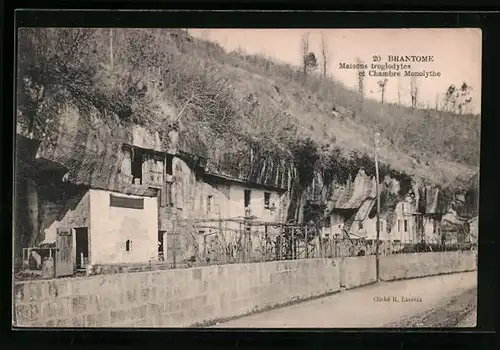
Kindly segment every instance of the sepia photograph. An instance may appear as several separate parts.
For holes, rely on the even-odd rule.
[[[481,99],[482,31],[474,28],[340,29],[140,28],[20,27],[16,33],[13,214],[12,329],[43,328],[335,328],[476,328]]]

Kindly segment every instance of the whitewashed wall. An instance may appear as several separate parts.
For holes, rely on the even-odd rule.
[[[367,218],[364,220],[362,222],[363,227],[360,229],[357,221],[354,222],[352,226],[351,231],[353,234],[358,235],[367,239],[372,239],[372,240],[376,239],[376,217],[371,218]],[[380,218],[381,228],[379,236],[380,240],[387,240],[392,237],[387,233],[387,222],[384,218]]]
[[[111,192],[92,189],[90,193],[90,264],[129,263],[137,263],[146,262],[157,257],[158,239],[157,198],[153,197],[142,197],[113,193],[116,196],[132,198],[142,198],[144,202],[144,209],[138,209],[110,207],[110,196]],[[127,240],[132,240],[132,246],[129,253],[125,249]]]
[[[410,203],[406,201],[402,201],[397,204],[395,211],[396,219],[393,226],[391,231],[393,240],[399,240],[404,243],[417,243],[417,228],[414,214],[414,206]],[[407,230],[405,231],[404,223],[405,219],[407,222]],[[400,224],[397,224],[399,220]]]

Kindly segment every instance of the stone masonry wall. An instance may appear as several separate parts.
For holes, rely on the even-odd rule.
[[[477,269],[477,251],[453,251],[451,252],[419,253],[399,254],[380,257],[380,279],[386,281],[420,277],[443,274],[472,271]]]
[[[338,263],[332,259],[311,259],[303,260],[227,265],[159,271],[138,272],[134,273],[33,281],[16,283],[14,293],[15,304],[14,325],[22,327],[184,327],[206,322],[243,315],[256,311],[297,300],[324,295],[340,290]]]
[[[21,327],[185,327],[239,316],[296,301],[320,296],[339,291],[341,283],[348,289],[358,287],[375,281],[375,256],[345,258],[340,264],[338,259],[312,259],[212,266],[194,268],[130,273],[20,282],[14,285],[15,310],[14,315],[14,325]],[[447,252],[400,254],[380,257],[380,280],[392,280],[477,270],[477,253],[473,251],[462,252]]]
[[[343,258],[340,264],[341,278],[341,286],[350,289],[376,282],[376,258],[373,256],[349,257]]]

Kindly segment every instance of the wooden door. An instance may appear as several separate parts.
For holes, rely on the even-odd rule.
[[[55,268],[55,276],[58,277],[73,275],[73,259],[72,255],[73,249],[73,239],[72,234],[70,229],[64,229],[58,228],[57,231],[56,247]]]

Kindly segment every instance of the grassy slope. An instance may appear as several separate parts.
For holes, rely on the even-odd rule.
[[[468,179],[476,171],[479,147],[479,118],[412,109],[365,100],[363,109],[359,109],[359,96],[332,79],[320,79],[311,75],[305,82],[298,69],[260,57],[226,52],[216,44],[193,38],[178,30],[116,30],[114,46],[115,58],[113,71],[106,67],[109,62],[108,30],[85,30],[85,36],[75,34],[82,29],[75,29],[69,37],[61,35],[61,31],[39,30],[27,36],[25,53],[31,53],[20,60],[22,76],[39,74],[37,80],[46,85],[45,91],[59,91],[71,83],[70,99],[119,114],[128,108],[131,112],[119,118],[146,125],[163,133],[169,131],[165,126],[169,115],[175,115],[194,90],[196,98],[185,110],[181,123],[181,138],[202,150],[207,148],[209,157],[217,158],[227,151],[237,154],[247,153],[249,144],[255,143],[269,152],[279,149],[286,154],[290,152],[290,143],[295,143],[298,137],[310,137],[319,144],[337,148],[346,155],[355,150],[371,155],[374,130],[382,132],[381,160],[395,169],[440,184],[449,184],[459,176]],[[346,118],[334,117],[332,107],[342,112]],[[54,54],[65,50],[69,52],[57,61]],[[148,88],[145,94],[137,93],[145,84]],[[44,122],[39,109],[35,114]],[[75,37],[79,45],[72,45]],[[354,110],[355,118],[349,117]]]
[[[347,89],[339,83],[330,79],[322,81],[316,77],[311,77],[304,84],[302,78],[293,68],[258,57],[234,53],[227,53],[220,50],[210,58],[211,64],[216,65],[221,76],[231,77],[231,85],[240,101],[251,95],[263,105],[271,106],[284,112],[291,120],[299,125],[299,130],[303,135],[310,136],[319,143],[335,144],[346,153],[355,150],[372,154],[372,136],[375,129],[382,132],[381,160],[390,164],[393,168],[422,177],[432,182],[443,184],[449,184],[457,178],[469,178],[477,169],[479,146],[479,116],[462,116],[436,111],[419,110],[393,105],[383,105],[373,100],[365,100],[363,111],[359,111],[357,94]],[[197,40],[193,46],[185,48],[187,54],[205,55],[206,48],[214,45]],[[354,120],[347,117],[342,120],[334,117],[331,111],[333,106],[342,111],[357,111]]]

